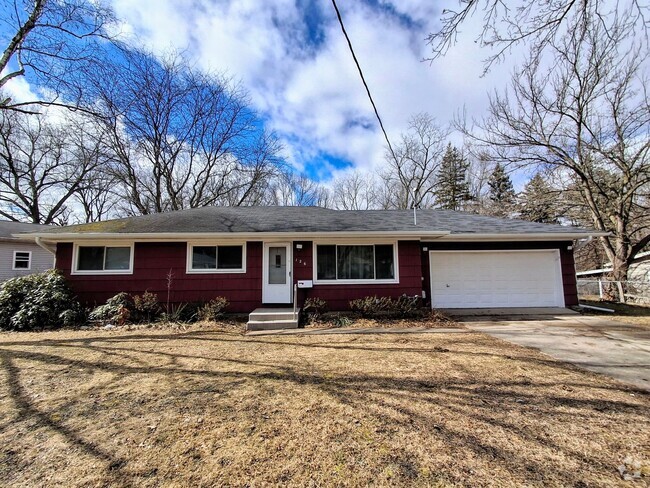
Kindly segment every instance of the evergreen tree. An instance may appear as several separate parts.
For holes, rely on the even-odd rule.
[[[459,210],[463,204],[471,199],[470,186],[468,176],[469,163],[458,149],[449,143],[442,159],[440,167],[437,174],[435,195],[437,204],[440,208],[454,210]]]
[[[515,191],[510,177],[506,172],[504,166],[497,162],[494,168],[488,179],[488,198],[489,202],[485,205],[488,214],[501,217],[505,217],[510,215],[515,203]]]
[[[536,173],[526,185],[524,189],[518,196],[518,205],[520,212],[521,218],[534,222],[547,223],[558,223],[558,212],[556,204],[556,197],[552,188],[540,173]]]
[[[497,162],[488,180],[489,192],[489,200],[496,203],[515,204],[515,194],[513,185],[510,176],[505,171],[504,166]]]

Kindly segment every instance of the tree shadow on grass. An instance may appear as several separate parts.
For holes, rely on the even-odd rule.
[[[110,472],[120,470],[127,464],[127,459],[116,457],[107,451],[96,445],[83,439],[75,430],[67,427],[63,422],[54,420],[50,414],[41,411],[34,405],[22,386],[21,371],[15,364],[12,355],[1,352],[0,357],[0,363],[7,376],[6,380],[10,396],[14,403],[19,418],[32,420],[36,426],[45,427],[51,431],[60,435],[72,446],[79,449],[86,454],[106,464],[110,480]]]
[[[592,384],[576,380],[558,382],[550,379],[538,385],[525,379],[493,380],[472,380],[470,369],[457,364],[464,376],[463,380],[433,375],[425,380],[390,372],[386,375],[364,372],[323,372],[317,367],[308,370],[290,362],[292,350],[309,348],[365,354],[405,352],[436,355],[443,361],[446,355],[459,354],[468,360],[487,356],[513,360],[534,367],[544,366],[558,372],[574,373],[576,368],[559,362],[530,356],[452,350],[454,341],[447,342],[445,351],[420,345],[380,346],[356,344],[244,339],[233,334],[217,338],[200,330],[198,334],[148,335],[131,335],[66,340],[17,341],[0,344],[0,359],[7,378],[8,392],[20,417],[32,419],[107,466],[107,478],[117,471],[123,478],[145,476],[128,470],[128,460],[114,455],[34,405],[24,388],[18,361],[119,373],[121,381],[138,382],[134,375],[173,375],[194,380],[174,394],[198,394],[239,387],[250,380],[299,389],[302,385],[320,390],[334,401],[370,418],[377,423],[416,432],[440,440],[451,450],[471,452],[474,456],[510,472],[519,479],[571,484],[581,484],[583,474],[558,467],[552,474],[546,463],[519,450],[511,443],[505,444],[486,439],[468,429],[460,429],[444,417],[431,414],[431,410],[459,414],[478,427],[499,430],[517,442],[550,455],[556,453],[578,465],[589,466],[603,473],[611,473],[613,466],[598,456],[539,435],[537,431],[508,419],[508,411],[528,416],[536,416],[550,423],[588,422],[595,415],[628,415],[647,422],[649,408],[640,408],[638,402],[599,398],[595,392],[605,389],[617,390],[614,385]],[[287,353],[273,361],[259,361],[245,358],[217,357],[180,352],[160,351],[160,338],[203,341],[205,347],[237,345],[271,345],[285,348]],[[591,398],[581,398],[579,393],[549,393],[552,388],[590,389]],[[202,360],[204,367],[191,367],[182,364],[188,360]],[[99,354],[96,360],[79,357],[79,353]],[[136,346],[146,340],[153,350],[143,350]],[[151,364],[139,358],[143,354],[152,358]],[[405,468],[405,477],[414,470]],[[230,369],[219,369],[227,364]],[[461,339],[464,346],[468,339]]]

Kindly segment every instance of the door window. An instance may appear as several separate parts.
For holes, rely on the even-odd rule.
[[[287,251],[286,247],[268,247],[269,257],[268,262],[269,270],[269,284],[287,284],[287,279],[286,273],[287,261],[286,257]]]

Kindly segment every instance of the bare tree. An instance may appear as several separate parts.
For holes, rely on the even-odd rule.
[[[352,172],[336,178],[332,183],[332,196],[333,204],[336,209],[347,210],[365,210],[377,208],[379,204],[379,192],[378,183],[373,174],[356,170]]]
[[[94,153],[96,149],[95,142],[84,136],[79,121],[69,121],[60,125],[47,121],[44,115],[29,115],[8,111],[0,111],[0,216],[15,221],[27,220],[34,223],[49,224],[67,222],[73,209],[74,196],[85,187],[88,179],[100,164],[100,158]]]
[[[650,184],[650,109],[645,72],[647,52],[633,42],[630,25],[624,22],[605,28],[598,18],[590,18],[580,29],[569,33],[553,45],[554,66],[545,70],[535,52],[528,63],[514,76],[510,93],[494,95],[491,99],[490,114],[471,131],[461,125],[461,129],[476,140],[483,142],[496,159],[516,168],[524,166],[536,168],[554,176],[557,181],[563,181],[565,190],[571,190],[587,211],[594,228],[612,235],[600,238],[605,251],[612,264],[614,280],[625,280],[629,265],[637,253],[650,243],[650,221],[648,209],[648,188]]]
[[[70,0],[0,0],[0,9],[3,13],[2,41],[4,46],[0,60],[0,91],[13,79],[28,76],[38,85],[44,86],[52,96],[44,100],[15,101],[8,97],[0,96],[0,109],[10,109],[33,113],[33,105],[59,105],[75,107],[82,88],[75,73],[82,65],[95,64],[99,50],[98,41],[108,38],[107,27],[113,20],[112,10],[102,1]],[[66,101],[60,98],[63,93],[67,96]]]
[[[462,26],[474,15],[481,15],[483,20],[482,29],[476,39],[480,46],[490,48],[493,52],[484,60],[485,72],[495,63],[499,61],[515,47],[526,42],[536,56],[555,45],[565,33],[583,29],[585,25],[598,19],[603,35],[609,35],[609,31],[617,29],[616,25],[623,20],[643,37],[646,48],[649,27],[650,5],[640,0],[622,0],[618,2],[610,2],[603,0],[518,0],[514,2],[506,2],[502,0],[458,0],[459,9],[444,9],[440,29],[428,35],[427,42],[432,48],[432,59],[445,55],[455,43]]]
[[[292,171],[288,170],[280,173],[271,184],[268,189],[268,195],[266,203],[271,205],[290,206],[309,206],[330,207],[330,195],[327,189],[305,175],[297,174]]]
[[[467,145],[465,151],[468,156],[470,164],[468,171],[468,178],[471,198],[466,206],[466,210],[475,213],[493,215],[489,197],[489,182],[492,171],[492,163],[488,154],[482,151],[475,154],[471,145]],[[500,211],[499,216],[506,216]]]
[[[266,178],[273,176],[276,172],[281,147],[274,135],[264,133],[255,114],[249,107],[249,100],[242,89],[223,77],[195,70],[176,55],[161,62],[148,53],[123,50],[117,61],[94,73],[88,73],[90,96],[98,100],[102,130],[107,131],[115,160],[114,171],[121,184],[125,212],[131,214],[145,214],[218,204],[240,205],[255,201],[254,197]]]
[[[432,207],[435,203],[435,195],[436,175],[439,169],[445,150],[445,141],[450,132],[436,123],[435,119],[426,113],[421,113],[412,117],[409,123],[408,133],[403,134],[393,153],[386,154],[387,168],[382,177],[384,182],[385,206],[391,208],[406,209],[415,207],[420,208]]]

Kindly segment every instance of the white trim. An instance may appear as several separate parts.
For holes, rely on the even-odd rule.
[[[33,240],[37,236],[48,242],[67,242],[81,240],[103,240],[114,239],[129,240],[135,242],[167,242],[209,239],[227,239],[253,241],[263,241],[280,240],[284,242],[293,241],[309,241],[321,238],[331,238],[335,239],[344,238],[370,239],[374,237],[410,240],[422,238],[431,239],[449,235],[450,231],[436,231],[419,230],[415,231],[347,231],[325,232],[248,232],[218,233],[214,232],[150,233],[76,233],[72,232],[16,234],[17,238]]]
[[[287,304],[292,303],[293,299],[293,242],[265,242],[263,243],[262,270],[262,304]],[[268,298],[268,287],[277,285],[270,285],[268,282],[269,275],[268,260],[268,251],[269,247],[282,247],[284,246],[287,250],[286,258],[287,262],[287,283],[285,284],[288,289],[288,301],[273,301]]]
[[[13,255],[12,270],[17,271],[30,271],[32,266],[32,251],[26,250],[25,251],[21,250],[14,250]],[[28,259],[27,264],[29,265],[25,268],[21,267],[16,267],[16,254],[18,253],[27,253],[28,255]]]
[[[128,275],[133,274],[134,264],[134,241],[116,241],[112,242],[102,241],[90,241],[88,242],[84,242],[80,245],[77,241],[73,244],[73,248],[71,268],[71,275]],[[129,268],[126,270],[78,270],[78,247],[126,247],[130,248]]]
[[[312,257],[313,275],[312,277],[314,285],[345,285],[368,284],[399,284],[399,263],[398,240],[384,241],[373,240],[372,242],[366,242],[357,240],[341,239],[335,240],[323,240],[313,241]],[[336,246],[341,245],[392,245],[393,249],[394,269],[394,279],[364,279],[318,280],[317,275],[317,245],[332,245]]]
[[[186,274],[239,274],[246,273],[247,267],[246,257],[247,253],[246,241],[227,241],[221,240],[217,241],[211,240],[213,241],[188,241],[186,248]],[[192,247],[196,246],[216,247],[218,252],[218,246],[242,246],[242,268],[232,269],[194,269],[191,267],[192,263]]]
[[[585,238],[591,236],[598,237],[611,235],[608,233],[595,231],[590,233],[582,232],[550,233],[518,233],[514,234],[484,233],[455,233],[440,237],[440,241],[456,242],[477,241],[571,241]]]
[[[370,239],[376,237],[407,240],[418,239],[424,240],[436,238],[446,241],[499,241],[503,240],[512,241],[538,240],[543,241],[573,240],[594,237],[607,236],[611,233],[596,231],[583,231],[551,233],[547,232],[517,233],[451,233],[451,231],[422,229],[410,231],[347,231],[325,232],[241,232],[237,233],[197,232],[124,233],[78,233],[72,232],[50,233],[46,232],[13,234],[15,238],[33,240],[36,236],[53,243],[92,239],[98,240],[119,239],[144,242],[151,241],[184,241],[202,239],[227,239],[257,241],[263,241],[276,239],[287,241],[305,241],[323,238],[330,238],[334,239],[347,238]]]
[[[507,253],[524,252],[528,253],[533,252],[548,252],[553,253],[557,256],[556,283],[556,291],[559,295],[561,304],[557,307],[565,307],[566,305],[564,293],[564,287],[560,249],[551,248],[553,249],[506,249],[484,250],[469,250],[465,249],[455,250],[430,250],[429,253],[429,297],[431,301],[431,308],[433,309],[434,298],[433,293],[433,284],[434,278],[432,265],[431,254],[435,253],[439,254],[444,253]],[[476,308],[474,307],[468,306],[462,308]],[[515,307],[519,308],[523,307]]]

